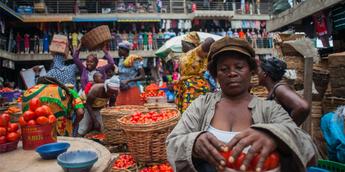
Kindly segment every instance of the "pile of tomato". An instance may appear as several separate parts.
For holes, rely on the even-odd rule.
[[[13,92],[14,90],[10,88],[6,87],[2,88],[4,89],[0,89],[0,93],[3,92]]]
[[[263,171],[271,170],[276,168],[279,166],[280,160],[279,154],[276,152],[274,152],[270,154],[266,159],[263,166]],[[240,170],[240,168],[245,159],[246,155],[246,154],[242,152],[236,159],[235,162],[231,163],[228,160],[226,166],[229,168],[233,169]],[[251,162],[249,167],[247,167],[247,171],[256,171],[256,167],[258,164],[260,157],[259,155],[255,155]],[[227,161],[232,154],[232,151],[225,147],[224,147],[222,152],[221,153],[223,157],[224,157]]]
[[[127,169],[135,165],[136,163],[133,157],[134,156],[132,156],[128,154],[121,154],[118,159],[114,162],[113,167],[115,169]]]
[[[165,110],[160,112],[152,111],[146,113],[138,112],[137,112],[131,115],[130,118],[122,118],[122,120],[124,123],[135,124],[149,124],[153,123],[167,120],[172,118],[176,116],[177,112],[178,111],[170,110]]]
[[[155,84],[151,84],[149,85],[145,88],[145,92],[141,93],[140,98],[141,96],[142,100],[146,101],[148,97],[163,97],[165,96],[165,92],[161,90],[159,90],[159,86]]]
[[[162,163],[164,164],[155,165],[141,169],[140,172],[173,172],[173,168],[171,167],[169,163]]]
[[[25,126],[30,126],[43,125],[52,124],[56,122],[56,118],[48,105],[42,105],[39,99],[37,98],[33,98],[29,103],[29,105],[30,109],[24,112],[22,116],[19,118],[19,122],[22,127]]]
[[[19,127],[17,123],[10,123],[10,115],[7,113],[3,113],[0,117],[0,144],[3,144],[11,142],[15,142],[19,140],[21,135],[21,133]]]

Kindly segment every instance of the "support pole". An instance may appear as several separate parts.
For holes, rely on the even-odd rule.
[[[313,57],[305,57],[304,60],[304,99],[307,101],[311,108],[312,104],[312,84],[313,66]],[[308,116],[308,117],[304,123],[303,122],[302,128],[310,134],[311,132],[311,110],[310,113]]]

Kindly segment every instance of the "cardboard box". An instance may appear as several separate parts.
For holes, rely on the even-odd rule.
[[[68,40],[67,36],[61,35],[54,35],[50,45],[49,49],[51,53],[57,53],[65,55],[65,57],[68,57],[69,51]]]

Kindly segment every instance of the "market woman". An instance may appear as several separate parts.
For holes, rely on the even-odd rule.
[[[83,118],[84,110],[83,111],[84,106],[76,91],[72,89],[68,88],[56,79],[48,77],[42,77],[38,79],[38,83],[24,92],[22,100],[23,100],[23,111],[29,110],[29,103],[31,99],[35,98],[39,98],[42,104],[47,104],[52,110],[57,119],[57,134],[63,136],[77,136],[77,127],[82,118]]]
[[[141,105],[144,103],[143,102],[140,97],[140,91],[137,85],[137,81],[140,81],[145,79],[145,73],[143,67],[142,57],[137,55],[129,55],[131,45],[127,42],[123,42],[119,44],[119,51],[118,51],[120,59],[118,67],[118,72],[121,83],[119,95],[117,97],[116,101],[116,105]]]
[[[204,76],[204,72],[206,71],[207,61],[207,55],[210,45],[215,41],[211,38],[206,39],[203,44],[200,44],[200,39],[196,31],[191,33],[187,34],[182,41],[182,49],[185,54],[181,56],[180,61],[180,68],[181,76],[179,82],[175,86],[176,93],[176,97],[175,101],[180,111],[184,112],[193,100],[197,98],[200,95],[207,94],[205,93],[210,92],[210,86]]]
[[[221,90],[216,93],[210,93],[197,97],[182,115],[180,120],[167,139],[167,153],[170,164],[174,167],[174,171],[206,171],[210,172],[218,170],[221,171],[225,169],[227,162],[234,162],[242,151],[247,153],[242,164],[240,166],[241,171],[246,171],[250,166],[251,161],[256,153],[260,158],[254,171],[261,171],[267,156],[274,151],[278,152],[280,156],[280,170],[285,171],[304,172],[308,163],[315,163],[315,159],[317,154],[317,150],[310,137],[294,123],[287,113],[280,105],[273,101],[262,100],[250,94],[248,91],[251,86],[251,76],[255,73],[257,66],[254,58],[255,52],[248,42],[241,40],[225,37],[212,44],[208,57],[208,69],[211,75],[218,80]],[[229,159],[224,159],[220,152],[223,147],[227,147],[232,153]]]
[[[259,84],[265,86],[269,92],[267,100],[274,100],[284,108],[289,114],[293,120],[298,126],[302,124],[307,118],[310,111],[310,107],[307,101],[302,98],[298,95],[297,95],[295,91],[290,88],[288,84],[283,81],[282,80],[286,70],[287,66],[285,62],[274,57],[270,58],[261,60],[258,69]]]
[[[114,65],[114,61],[112,57],[109,53],[105,45],[102,50],[103,50],[106,60],[107,58],[108,64],[105,65],[100,67],[97,67],[98,61],[96,54],[89,54],[86,59],[86,66],[83,64],[79,57],[80,49],[82,45],[81,42],[75,51],[74,50],[73,59],[74,63],[75,63],[79,70],[81,74],[81,88],[84,89],[88,82],[92,82],[93,80],[93,76],[97,71],[101,73],[103,75],[103,79],[106,79],[106,71],[110,70],[112,69]]]

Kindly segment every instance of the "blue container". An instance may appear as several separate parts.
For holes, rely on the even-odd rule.
[[[58,155],[59,155],[67,151],[67,150],[70,146],[70,144],[68,143],[64,143],[60,142],[62,143],[55,143],[45,144],[37,148],[36,147],[36,152],[38,152],[42,158],[43,159],[56,159]]]
[[[86,172],[90,171],[95,162],[98,160],[98,157],[96,153],[92,151],[88,151],[78,150],[79,151],[74,151],[66,152],[58,156],[57,161],[58,159],[58,164],[63,168],[65,172]]]
[[[328,170],[316,167],[309,167],[307,170],[307,172],[331,172]]]

